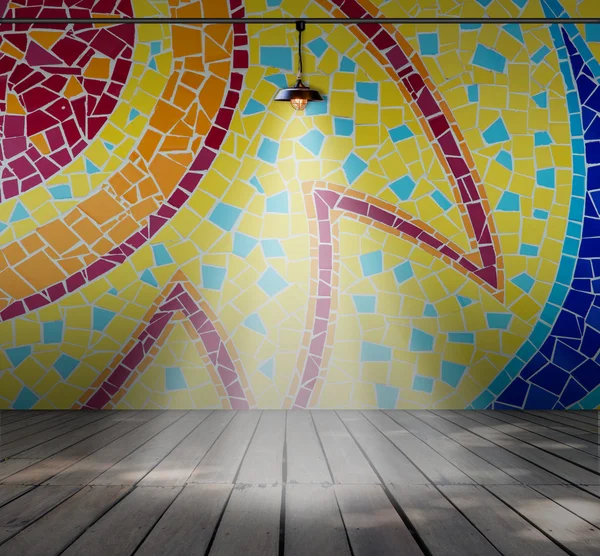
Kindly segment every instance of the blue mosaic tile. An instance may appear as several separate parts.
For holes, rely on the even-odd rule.
[[[216,290],[220,290],[223,284],[226,274],[226,268],[216,266],[208,265],[201,265],[202,287],[207,289]]]
[[[472,64],[494,72],[504,73],[505,71],[507,61],[505,57],[497,52],[485,46],[478,44],[472,61]]]
[[[383,272],[383,256],[382,251],[376,251],[364,254],[359,257],[360,262],[363,273],[365,277],[371,276]]]
[[[412,178],[407,175],[391,183],[389,187],[399,199],[404,201],[410,198],[416,186],[416,184]]]
[[[399,393],[399,389],[388,385],[380,384],[375,384],[376,397],[377,401],[377,405],[379,409],[395,409]]]
[[[433,336],[423,331],[416,328],[413,328],[411,333],[410,348],[408,348],[412,351],[421,352],[429,352],[433,351],[434,340]]]
[[[264,66],[273,67],[289,71],[292,71],[293,67],[292,61],[293,57],[293,53],[291,47],[275,46],[261,46],[259,55],[260,65]]]
[[[381,345],[363,341],[361,351],[361,361],[366,362],[379,362],[390,361],[392,352],[391,348],[386,346]]]

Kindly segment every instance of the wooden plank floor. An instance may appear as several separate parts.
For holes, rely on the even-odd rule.
[[[127,556],[171,555],[376,556],[398,555],[417,556],[556,556],[600,555],[600,444],[598,412],[486,411],[153,411],[54,412],[0,411],[0,556],[104,555]]]

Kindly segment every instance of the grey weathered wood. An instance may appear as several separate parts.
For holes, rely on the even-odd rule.
[[[592,430],[580,427],[581,423],[560,415],[555,415],[553,411],[538,412],[534,413],[530,411],[519,411],[520,417],[527,420],[543,424],[548,427],[556,429],[560,428],[568,427],[568,433],[593,443],[600,444],[600,437],[598,429],[592,426]]]
[[[25,493],[33,487],[28,485],[0,485],[0,507],[10,502],[21,495]]]
[[[518,484],[517,480],[509,475],[497,466],[487,461],[437,429],[427,422],[428,412],[422,410],[407,412],[385,412],[393,419],[426,443],[468,476],[477,484]]]
[[[380,485],[334,485],[335,492],[350,542],[354,556],[369,556],[373,555],[384,556],[397,555],[401,552],[403,556],[422,556],[423,553],[386,495]]]
[[[150,421],[114,441],[62,471],[49,480],[47,484],[63,485],[68,484],[87,485],[97,477],[177,420],[182,417],[185,412],[174,411],[163,413]]]
[[[210,411],[194,411],[188,413],[169,426],[112,467],[93,480],[90,484],[95,485],[134,485],[139,481],[152,469],[189,434],[209,415]]]
[[[33,461],[34,465],[25,466],[15,471],[5,479],[5,483],[18,484],[40,484],[86,457],[154,418],[162,412],[148,411],[128,415],[124,421],[108,429],[94,435],[42,461]],[[22,461],[20,460],[8,460],[12,461]]]
[[[122,487],[110,486],[108,487],[85,487],[50,511],[16,535],[0,547],[0,556],[54,556],[59,554],[74,541],[92,524],[129,491],[129,487]]]
[[[496,412],[491,416],[496,419],[525,430],[531,433],[556,441],[576,450],[580,450],[598,458],[600,448],[598,444],[579,437],[574,437],[572,434],[534,423],[528,420],[520,418],[519,415],[512,412]],[[564,426],[568,429],[570,427]]]
[[[565,556],[565,552],[523,518],[481,486],[476,485],[466,486],[451,486],[439,487],[443,493],[504,556]]]
[[[564,484],[565,480],[544,470],[532,463],[482,437],[467,430],[450,420],[449,412],[444,411],[420,412],[420,418],[461,445],[490,463],[499,467],[506,473],[524,484]]]
[[[38,460],[28,459],[9,459],[4,461],[0,462],[0,481],[5,482],[7,478],[29,467],[38,462]]]
[[[94,420],[83,426],[56,438],[49,440],[17,455],[20,458],[27,458],[44,459],[65,449],[75,444],[124,420],[139,412],[123,411],[113,411],[111,412],[106,412],[102,419]],[[103,413],[97,412],[101,415]]]
[[[3,430],[0,439],[1,450],[0,455],[6,458],[6,447],[16,441],[21,442],[27,438],[45,431],[53,430],[60,426],[64,425],[70,421],[80,421],[84,414],[80,416],[74,412],[57,412],[57,414],[50,413],[50,418],[46,419],[43,415],[33,423],[18,429],[10,431]]]
[[[329,483],[333,480],[327,466],[325,456],[319,442],[310,414],[303,411],[290,411],[287,415],[286,433],[287,459],[287,483]]]
[[[590,422],[600,428],[600,411],[596,409],[597,410],[583,410],[569,411],[570,416],[574,414],[586,418],[587,422]]]
[[[115,506],[81,535],[78,539],[62,553],[66,556],[129,556],[140,543],[156,523],[181,490],[181,487],[138,487]]]
[[[21,430],[32,425],[54,419],[55,419],[66,412],[48,411],[41,411],[36,413],[28,412],[16,416],[16,419],[11,419],[8,417],[0,419],[0,442],[2,442],[2,437],[7,434],[17,430]]]
[[[350,552],[344,526],[334,492],[333,486],[309,484],[286,485],[285,500],[285,556],[307,556],[311,555],[328,556],[350,556]]]
[[[540,417],[521,411],[506,411],[502,413],[514,416],[522,421],[538,425],[548,429],[564,433],[575,439],[581,439],[591,444],[600,445],[600,437],[596,434],[585,431],[544,417]]]
[[[212,485],[187,485],[175,500],[155,526],[136,552],[134,556],[154,556],[159,555],[180,556],[204,556],[204,555],[231,491],[232,485],[220,484]]]
[[[261,411],[239,411],[216,441],[196,468],[189,479],[188,483],[233,483],[237,472],[256,427],[261,414]]]
[[[600,552],[600,531],[574,514],[545,497],[527,486],[491,486],[485,487],[545,533],[557,540],[560,544],[579,556],[597,556]]]
[[[589,412],[572,411],[569,410],[558,412],[573,420],[584,423],[590,424],[598,429],[599,425],[597,417],[598,412],[588,411]]]
[[[483,556],[499,556],[498,552],[480,532],[453,506],[440,493],[435,486],[429,485],[400,486],[394,485],[389,488],[392,494],[414,528],[432,554],[443,554],[447,556],[462,556],[468,554]]]
[[[542,494],[575,514],[591,523],[600,529],[600,499],[573,486],[553,485],[541,485],[533,487]]]
[[[492,427],[514,438],[553,454],[573,462],[592,471],[596,471],[598,466],[598,459],[582,450],[565,443],[564,438],[560,440],[540,435],[540,434],[505,421],[501,417],[489,412],[472,412],[471,415],[473,419]]]
[[[0,413],[0,429],[9,424],[26,419],[32,419],[32,418],[51,413],[56,413],[52,411],[36,410],[38,411],[26,410],[2,410]]]
[[[335,483],[342,484],[379,484],[379,480],[358,446],[342,422],[334,411],[320,410],[311,412],[316,429],[319,436]]]
[[[568,411],[549,411],[527,410],[524,412],[539,417],[546,418],[550,420],[564,424],[586,431],[596,434],[598,434],[598,425],[582,422],[571,418]]]
[[[465,412],[449,412],[448,419],[510,451],[575,484],[600,484],[600,476],[579,467],[552,454],[519,440],[483,423],[485,419],[482,415],[473,414],[469,417]]]
[[[191,474],[236,413],[232,411],[215,411],[206,419],[167,456],[140,482],[140,486],[181,486],[185,485]]]
[[[0,508],[0,544],[23,529],[76,492],[80,488],[71,486],[41,486],[33,489],[15,500]]]
[[[251,484],[282,484],[283,458],[285,435],[286,412],[282,411],[264,411],[261,417],[254,435],[251,441],[246,454],[242,462],[236,482]]]
[[[364,416],[379,430],[434,484],[473,484],[473,480],[428,445],[405,428],[393,420],[386,414],[379,412],[364,412]]]
[[[282,485],[239,485],[234,488],[217,531],[214,542],[209,553],[210,556],[231,556],[235,555],[254,556],[278,556]]]
[[[385,484],[430,484],[429,480],[413,464],[405,455],[401,452],[369,421],[359,411],[337,411],[339,416],[346,426],[353,437],[367,455],[368,459]]]
[[[52,427],[9,443],[2,447],[2,453],[3,457],[12,457],[20,454],[33,447],[53,439],[60,441],[61,437],[67,433],[78,429],[89,423],[104,418],[101,412],[86,412],[80,418],[70,415],[64,416],[69,418],[67,421]]]

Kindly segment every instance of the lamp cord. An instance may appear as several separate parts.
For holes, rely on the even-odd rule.
[[[301,26],[298,30],[299,34],[298,49],[298,79],[301,79],[303,71],[302,58],[302,29]]]

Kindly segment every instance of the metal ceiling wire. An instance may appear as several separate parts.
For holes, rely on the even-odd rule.
[[[24,24],[30,25],[67,24],[122,24],[139,25],[143,24],[158,25],[168,24],[189,25],[209,25],[220,24],[224,25],[247,24],[265,25],[284,24],[292,25],[299,21],[303,21],[307,24],[316,25],[345,25],[388,24],[396,25],[413,24],[457,25],[464,24],[499,25],[511,24],[532,25],[571,24],[600,24],[600,17],[594,18],[453,18],[444,17],[424,18],[281,18],[181,18],[154,17],[142,18],[137,17],[123,18],[97,17],[97,18],[0,18],[0,24],[9,24],[13,25]]]

